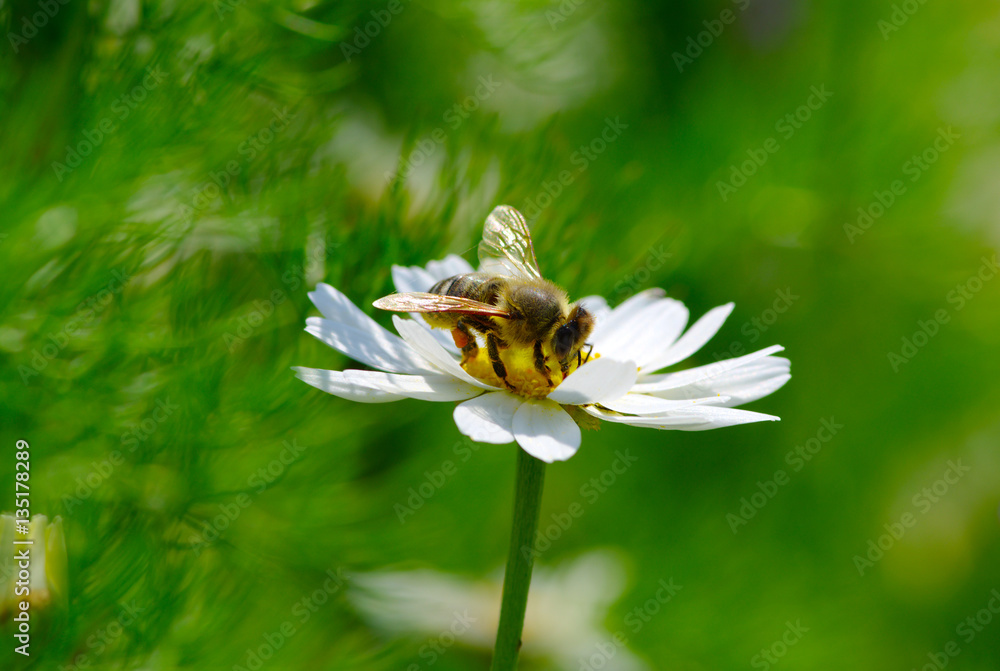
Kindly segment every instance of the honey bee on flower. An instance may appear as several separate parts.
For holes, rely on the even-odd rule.
[[[376,301],[375,307],[412,314],[412,319],[392,316],[399,337],[385,330],[333,287],[321,283],[309,296],[324,317],[309,317],[306,330],[342,353],[377,370],[333,371],[296,367],[298,377],[311,385],[345,399],[376,404],[408,398],[433,401],[462,401],[453,412],[458,429],[474,441],[503,444],[516,441],[528,454],[548,463],[569,459],[581,444],[580,424],[600,420],[661,429],[702,430],[779,418],[733,407],[768,395],[790,380],[788,359],[773,356],[784,348],[776,345],[744,356],[677,372],[657,372],[688,359],[712,338],[733,309],[732,303],[713,309],[686,330],[689,310],[657,288],[641,292],[611,310],[602,297],[590,296],[571,303],[563,289],[544,279],[538,268],[528,227],[516,209],[499,205],[487,218],[479,251],[480,269],[476,270],[456,254],[423,267],[392,267],[397,292]]]

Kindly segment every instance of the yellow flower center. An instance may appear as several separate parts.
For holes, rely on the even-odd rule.
[[[510,347],[500,351],[500,358],[506,370],[506,383],[497,376],[488,355],[486,347],[480,346],[473,355],[463,354],[461,365],[469,374],[481,381],[529,398],[544,398],[561,383],[564,378],[558,361],[548,347],[543,347],[548,375],[543,374],[536,368],[533,348]],[[578,368],[578,358],[573,356],[566,374],[567,377]],[[598,358],[600,354],[594,353],[589,358]],[[586,358],[586,348],[582,353]]]

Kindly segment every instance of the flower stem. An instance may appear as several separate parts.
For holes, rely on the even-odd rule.
[[[545,469],[545,463],[518,449],[517,468],[513,522],[510,545],[504,579],[500,618],[491,671],[512,671],[516,669],[532,570],[535,553],[534,543],[539,517]]]

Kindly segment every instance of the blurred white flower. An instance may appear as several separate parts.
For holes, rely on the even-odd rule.
[[[27,524],[28,534],[18,532],[18,525],[25,525],[25,520],[5,512],[0,517],[0,623],[22,611],[18,604],[24,600],[31,604],[30,609],[41,609],[53,604],[65,605],[68,599],[67,555],[62,520],[58,515],[50,524],[46,515],[34,515]],[[31,542],[29,544],[14,544],[14,540]]]
[[[491,651],[495,641],[501,602],[502,571],[486,580],[471,580],[428,569],[403,572],[379,572],[355,575],[349,598],[372,625],[393,634],[425,636],[445,649],[453,634],[454,640],[468,647]],[[593,655],[598,644],[607,644],[614,635],[603,626],[610,606],[620,597],[626,586],[625,572],[619,558],[611,552],[596,550],[553,568],[536,566],[532,578],[522,638],[523,646],[521,653],[525,657],[550,660],[557,668],[576,671],[583,660]],[[608,671],[642,671],[648,667],[626,647],[618,647],[602,668]]]

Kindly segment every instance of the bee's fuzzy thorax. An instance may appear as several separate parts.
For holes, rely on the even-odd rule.
[[[511,313],[512,317],[508,319],[495,320],[504,341],[510,345],[530,345],[537,341],[548,341],[556,328],[564,322],[569,310],[568,300],[565,291],[550,281],[540,280],[521,280],[509,282],[507,289],[498,296],[497,306]]]

